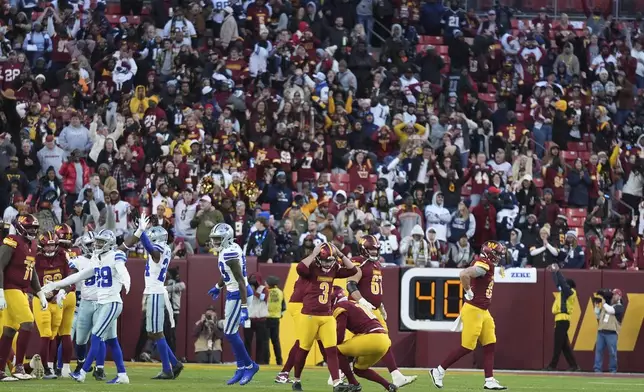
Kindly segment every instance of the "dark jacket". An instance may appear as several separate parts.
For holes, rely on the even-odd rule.
[[[589,173],[585,170],[579,172],[576,170],[571,170],[568,174],[568,185],[570,186],[570,190],[568,200],[568,204],[573,206],[584,207],[588,206],[589,200],[589,190],[592,183]]]

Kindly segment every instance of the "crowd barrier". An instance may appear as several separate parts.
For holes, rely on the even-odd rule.
[[[550,310],[556,288],[550,272],[536,270],[536,283],[495,284],[491,312],[495,319],[497,335],[496,368],[534,370],[544,368],[552,355],[554,320]],[[641,329],[644,318],[644,272],[598,271],[564,271],[566,277],[576,281],[580,305],[574,309],[569,335],[578,361],[583,370],[592,370],[597,324],[591,301],[592,294],[601,288],[621,288],[625,294],[626,311],[618,344],[620,371],[644,372],[644,334]],[[428,367],[437,365],[447,353],[459,345],[460,334],[451,332],[406,330],[400,316],[401,301],[409,301],[413,298],[400,299],[402,276],[410,269],[394,267],[383,269],[384,302],[388,315],[387,323],[395,355],[399,365],[407,367]],[[215,257],[194,255],[185,260],[174,260],[171,266],[179,268],[179,273],[187,288],[182,297],[182,308],[177,331],[177,356],[195,360],[193,328],[207,307],[214,306],[219,316],[222,317],[224,298],[213,301],[206,293],[220,278]],[[126,360],[133,357],[141,325],[145,261],[130,259],[127,265],[132,277],[131,291],[124,299],[124,309],[119,321],[119,336]],[[295,265],[259,264],[252,258],[248,258],[248,274],[258,272],[265,278],[270,275],[279,277],[287,301],[291,294],[297,276]],[[281,323],[280,340],[285,357],[296,337],[296,327],[286,311]],[[482,355],[478,351],[472,356],[468,356],[454,366],[478,369],[482,364]],[[316,351],[309,355],[307,365],[321,361],[321,355]],[[224,361],[233,361],[232,353],[224,341]],[[35,353],[39,343],[33,338],[28,353]],[[560,361],[560,368],[565,369],[563,356]],[[344,281],[335,281],[342,286],[346,286]],[[271,352],[271,363],[276,362]]]

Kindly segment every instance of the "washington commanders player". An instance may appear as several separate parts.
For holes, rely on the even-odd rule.
[[[494,241],[487,241],[482,246],[480,255],[474,260],[471,266],[460,272],[460,280],[465,293],[466,302],[463,306],[459,317],[462,323],[461,346],[448,355],[438,368],[430,369],[429,374],[434,385],[438,388],[442,388],[446,370],[461,358],[474,350],[479,341],[483,347],[484,357],[483,364],[485,376],[484,390],[503,390],[508,389],[502,385],[493,377],[494,358],[496,338],[494,321],[488,309],[491,303],[493,293],[495,268],[501,260],[506,257],[506,247],[501,243]]]
[[[312,253],[297,265],[297,273],[308,285],[302,300],[303,304],[301,314],[298,320],[298,333],[299,347],[295,358],[293,391],[302,391],[300,378],[308,353],[317,337],[321,342],[325,349],[327,365],[333,381],[334,392],[344,392],[350,390],[349,386],[341,383],[337,351],[336,321],[332,314],[332,304],[331,297],[334,278],[347,278],[356,274],[357,270],[349,258],[340,252],[334,245],[325,242],[317,246]],[[337,261],[341,258],[342,264]]]
[[[358,241],[359,256],[353,257],[352,261],[358,268],[356,274],[348,279],[347,289],[351,298],[364,308],[372,311],[387,332],[388,331],[386,322],[387,314],[382,300],[383,296],[383,288],[381,267],[379,263],[380,255],[380,244],[377,238],[372,235],[366,235]],[[417,376],[404,376],[398,369],[393,353],[389,350],[382,358],[392,377],[392,381],[395,386],[399,388],[409,384],[416,380]]]
[[[61,325],[63,314],[63,307],[67,291],[61,288],[55,295],[51,293],[47,298],[49,305],[45,311],[38,297],[32,299],[34,317],[40,336],[40,347],[39,352],[44,369],[38,368],[34,369],[37,378],[56,379],[57,377],[49,365],[53,360],[52,355],[52,340],[54,340]],[[38,239],[38,253],[36,257],[36,271],[42,287],[49,282],[63,280],[69,273],[68,261],[64,251],[59,248],[59,240],[55,232],[47,232],[40,235]]]
[[[38,220],[31,214],[18,216],[12,224],[17,234],[11,234],[4,238],[0,250],[0,310],[4,312],[3,319],[5,325],[0,342],[0,364],[6,363],[15,334],[19,331],[16,348],[16,358],[24,358],[34,324],[34,317],[30,308],[27,293],[31,288],[39,300],[43,311],[47,309],[48,303],[39,281],[37,274],[34,270],[36,261],[35,241],[39,225]],[[0,381],[7,381],[31,379],[32,377],[25,372],[23,364],[19,360],[13,373],[14,378],[8,377],[0,368]]]
[[[397,387],[369,368],[378,362],[390,349],[391,343],[386,330],[371,309],[361,304],[349,300],[344,294],[344,290],[338,286],[334,286],[332,297],[334,305],[333,314],[337,324],[338,356],[340,367],[346,376],[354,391],[360,391],[361,387],[353,374],[380,384],[389,392],[397,391]],[[347,356],[355,358],[352,372]],[[345,335],[347,330],[354,335],[345,341]]]
[[[75,287],[72,287],[67,293],[64,299],[62,311],[62,321],[58,331],[58,336],[60,341],[59,348],[57,352],[57,365],[55,369],[57,376],[68,377],[71,371],[70,364],[74,348],[71,336],[77,301]],[[73,259],[81,254],[81,249],[73,247],[73,230],[67,223],[60,225],[56,225],[54,229],[59,242],[59,246],[69,259]],[[70,270],[69,275],[78,271]],[[58,365],[62,362],[62,366]]]

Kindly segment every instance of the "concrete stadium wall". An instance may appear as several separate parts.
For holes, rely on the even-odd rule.
[[[491,311],[495,319],[497,334],[496,368],[536,370],[546,366],[552,354],[554,321],[551,309],[555,287],[551,274],[545,271],[538,271],[537,284],[496,284]],[[566,277],[576,280],[580,306],[574,310],[569,336],[579,363],[583,370],[592,370],[597,324],[590,299],[599,288],[621,288],[625,294],[626,311],[618,344],[620,371],[644,372],[644,334],[641,329],[644,318],[644,272],[598,271],[564,271]],[[400,278],[404,270],[400,268],[387,268],[382,271],[385,288],[385,306],[388,312],[387,323],[398,365],[408,367],[428,367],[437,365],[449,352],[460,344],[460,334],[448,332],[400,331]],[[188,287],[182,298],[182,310],[177,333],[177,356],[194,360],[193,326],[208,306],[214,305],[221,318],[224,298],[212,301],[206,292],[218,281],[220,276],[214,256],[194,256],[186,260],[174,260],[171,265],[179,267],[179,274]],[[119,334],[125,358],[129,359],[133,356],[141,325],[144,260],[129,260],[127,265],[132,277],[132,290],[124,299],[124,309],[119,321]],[[265,278],[272,275],[279,277],[287,300],[292,293],[297,274],[294,265],[270,264],[258,264],[251,257],[248,261],[248,274],[259,272]],[[296,338],[296,327],[287,312],[281,322],[280,338],[284,358]],[[465,368],[479,368],[482,364],[482,355],[478,349],[473,356],[468,356],[454,366]],[[307,363],[311,365],[322,360],[316,346]],[[224,341],[224,360],[233,361],[232,354]],[[37,339],[32,339],[29,352],[34,354],[38,347]],[[565,369],[563,356],[560,360],[560,368]],[[342,286],[344,282],[335,282]]]

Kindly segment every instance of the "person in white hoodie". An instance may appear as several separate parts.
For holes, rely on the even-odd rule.
[[[99,115],[95,115],[89,130],[89,136],[93,144],[89,154],[89,158],[96,163],[100,153],[104,148],[106,139],[109,138],[115,141],[119,139],[123,135],[124,129],[124,118],[119,114],[117,114],[116,128],[113,132],[108,134],[108,125],[101,123],[99,127],[100,118]]]
[[[427,230],[433,228],[436,232],[436,238],[440,241],[447,242],[447,226],[451,220],[451,215],[448,209],[444,208],[444,198],[442,192],[435,192],[432,198],[432,203],[425,208],[425,214]]]
[[[419,225],[416,225],[412,230],[411,235],[408,236],[402,239],[400,247],[400,252],[405,265],[413,265],[417,267],[425,267],[429,266],[429,254],[428,243],[424,236],[423,228]]]

